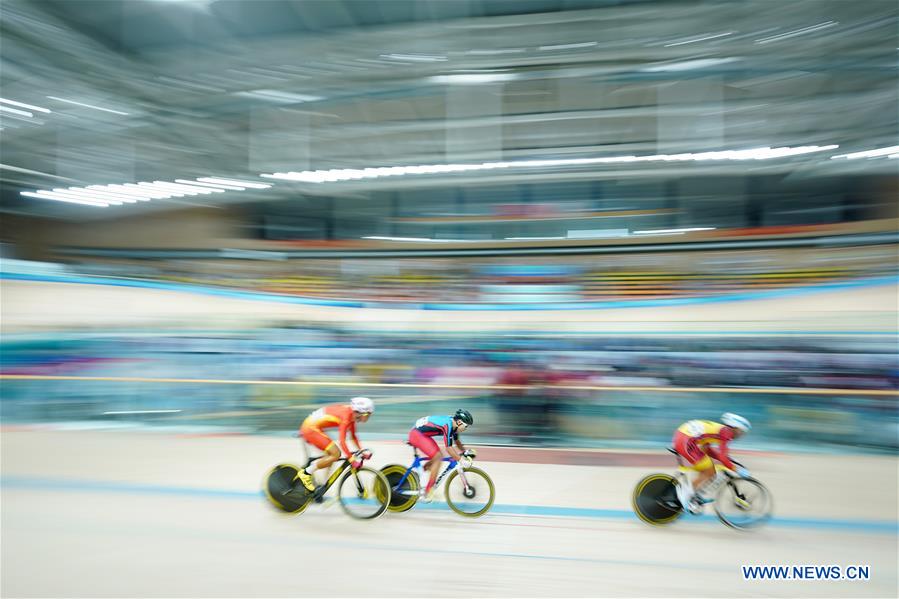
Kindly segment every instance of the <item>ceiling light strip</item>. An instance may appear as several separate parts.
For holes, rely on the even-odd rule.
[[[47,199],[96,207],[106,207],[109,205],[104,202],[99,202],[83,199],[79,199],[50,192],[42,191],[37,192],[20,192],[23,196],[43,199]]]
[[[34,111],[45,113],[52,113],[49,109],[11,100],[4,98],[0,98],[0,103],[7,104],[15,106],[29,110]]]
[[[203,194],[205,195],[213,192],[211,189],[198,187],[163,181],[157,181],[159,180],[153,182],[154,185],[164,189],[170,189],[187,193],[190,195]]]
[[[56,188],[51,191],[42,190],[42,193],[52,194],[57,196],[97,203],[119,205],[123,203],[121,200],[117,200],[102,198],[94,195],[72,192],[62,188]]]
[[[128,113],[106,108],[84,103],[66,99],[61,98],[54,96],[46,96],[47,98],[66,103],[88,108],[120,115],[127,116],[130,114]]]
[[[886,156],[899,152],[899,146],[888,147],[875,149],[833,156],[832,159],[855,159],[875,157]]]
[[[6,106],[0,105],[0,111],[8,112],[14,114],[31,118],[33,117],[33,113],[23,110],[12,108]]]
[[[138,201],[148,201],[153,198],[147,192],[134,190],[127,188],[122,185],[109,184],[105,186],[95,185],[90,185],[85,189],[90,189],[102,191],[107,191],[121,195],[131,197]]]
[[[54,188],[52,192],[64,193],[88,199],[94,199],[110,203],[133,203],[138,202],[136,198],[126,196],[109,192],[105,192],[94,190],[89,190],[81,188]]]
[[[92,205],[102,205],[132,203],[154,199],[168,199],[176,197],[203,195],[228,191],[243,191],[249,188],[254,190],[271,188],[271,184],[216,177],[204,177],[196,180],[178,179],[173,182],[159,180],[147,182],[99,185],[91,185],[84,187],[56,188],[52,190],[36,190],[32,192],[21,192],[27,197],[34,197]],[[0,109],[9,111],[24,112],[1,105]]]
[[[264,183],[252,182],[224,178],[212,177],[204,177],[196,179],[200,182],[206,183],[241,186],[250,188],[261,189],[269,188],[272,186]]]
[[[161,185],[155,182],[152,183],[148,182],[140,182],[136,185],[149,189],[158,190],[164,193],[170,193],[173,195],[177,195],[182,196],[187,195],[192,196],[199,195],[200,191],[186,190],[182,191],[177,189],[170,188],[164,185]]]
[[[200,183],[194,181],[182,179],[176,179],[175,182],[179,184],[206,190],[213,192],[217,192],[219,193],[227,191],[221,187],[216,187],[210,184]]]
[[[124,187],[138,192],[142,192],[151,198],[156,199],[167,199],[173,197],[183,197],[183,194],[180,194],[172,192],[166,192],[153,187],[141,186],[131,183],[125,183]]]
[[[227,190],[242,191],[246,190],[246,187],[229,184],[202,182],[198,180],[195,184],[200,185],[211,186],[219,188],[223,190]]]
[[[512,168],[538,168],[643,162],[707,161],[766,160],[800,155],[836,149],[838,145],[769,148],[768,147],[710,152],[636,156],[632,155],[588,158],[533,160],[506,162],[488,162],[477,164],[422,165],[387,167],[374,167],[359,169],[337,169],[295,172],[296,171],[261,174],[262,177],[313,183],[335,182],[349,180],[411,175],[418,175]]]

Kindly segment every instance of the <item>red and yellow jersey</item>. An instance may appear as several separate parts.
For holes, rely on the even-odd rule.
[[[339,441],[341,448],[348,457],[352,453],[346,443],[346,436],[348,431],[357,446],[361,448],[355,429],[355,414],[350,405],[342,404],[333,404],[317,409],[304,420],[301,429],[314,429],[320,431],[327,428],[339,427]]]
[[[734,439],[734,433],[733,429],[721,423],[705,420],[691,420],[678,427],[677,432],[690,438],[691,442],[696,444],[706,454],[719,461],[728,468],[736,468],[729,458],[728,451],[728,443]],[[711,445],[717,443],[717,448]]]

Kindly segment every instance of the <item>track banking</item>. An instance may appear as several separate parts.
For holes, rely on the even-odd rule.
[[[837,565],[773,565],[751,566],[741,566],[744,580],[870,580],[870,565],[852,565],[844,567]]]

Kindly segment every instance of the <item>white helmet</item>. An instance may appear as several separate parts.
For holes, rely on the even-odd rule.
[[[370,398],[364,397],[353,397],[351,400],[351,406],[353,411],[360,413],[366,413],[370,414],[374,412],[374,403]]]
[[[746,434],[751,428],[751,424],[748,419],[733,413],[724,413],[721,417],[721,422],[727,426],[741,431]]]

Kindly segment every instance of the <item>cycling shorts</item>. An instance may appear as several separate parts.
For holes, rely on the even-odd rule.
[[[411,445],[422,452],[430,459],[439,453],[439,447],[432,437],[426,435],[417,429],[412,429],[409,434],[408,440]]]
[[[303,426],[300,431],[305,441],[323,451],[327,451],[335,442],[318,428],[309,426]]]

